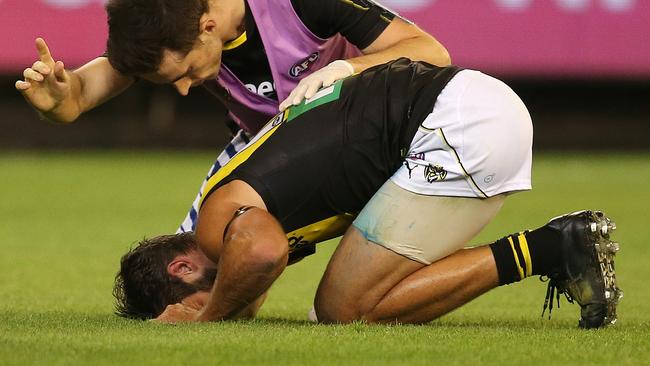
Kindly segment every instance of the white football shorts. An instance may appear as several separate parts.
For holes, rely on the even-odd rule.
[[[533,135],[531,118],[524,104],[511,88],[499,80],[475,70],[463,70],[453,77],[438,97],[432,112],[422,123],[411,143],[410,150],[402,166],[391,178],[394,183],[405,189],[418,194],[444,196],[488,198],[501,193],[531,189],[532,141]]]

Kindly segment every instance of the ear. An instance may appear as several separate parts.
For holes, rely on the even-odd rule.
[[[210,43],[210,41],[219,37],[219,35],[217,32],[216,21],[208,14],[204,14],[201,18],[200,25],[200,32],[198,36],[198,40],[201,44],[205,45]]]
[[[194,263],[186,256],[178,256],[168,264],[167,269],[168,274],[178,278],[182,278],[197,271],[198,266]]]
[[[200,34],[204,34],[205,33],[210,34],[215,32],[217,28],[217,23],[215,19],[209,13],[205,13],[201,16],[200,21]]]

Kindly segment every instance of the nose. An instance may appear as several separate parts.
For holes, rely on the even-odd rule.
[[[187,96],[189,92],[189,90],[192,85],[192,81],[188,78],[184,78],[175,82],[174,85],[177,90],[178,93],[183,96]]]

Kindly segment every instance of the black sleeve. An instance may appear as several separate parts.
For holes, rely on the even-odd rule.
[[[340,33],[350,42],[360,49],[368,47],[386,28],[396,15],[390,11],[370,0],[291,0],[296,13],[313,34],[321,38],[328,38]]]

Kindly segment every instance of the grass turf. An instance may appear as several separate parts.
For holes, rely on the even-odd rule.
[[[617,259],[618,279],[626,295],[619,308],[619,325],[600,331],[583,331],[576,328],[579,308],[564,302],[551,321],[539,318],[546,286],[535,279],[494,290],[457,311],[424,326],[326,326],[314,325],[305,321],[319,278],[336,242],[322,243],[318,254],[286,270],[273,289],[257,320],[214,324],[191,324],[170,326],[120,319],[112,314],[111,288],[119,257],[136,239],[173,231],[188,207],[212,157],[204,153],[45,153],[0,154],[0,249],[0,365],[175,364],[186,362],[217,364],[369,364],[458,365],[549,364],[572,365],[595,364],[637,365],[650,363],[650,295],[646,283],[650,273],[646,260],[648,183],[650,179],[650,154],[588,153],[537,154],[534,167],[534,191],[511,196],[499,216],[472,242],[485,243],[509,233],[541,225],[554,215],[582,208],[600,208],[613,217],[620,228],[613,237],[623,244]]]

